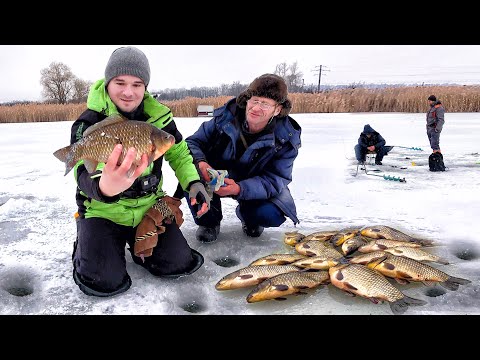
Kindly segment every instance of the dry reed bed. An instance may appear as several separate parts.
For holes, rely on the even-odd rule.
[[[480,86],[419,86],[417,87],[401,87],[377,89],[356,88],[321,92],[317,94],[293,93],[289,95],[293,104],[292,113],[337,113],[360,112],[403,112],[412,113],[425,112],[427,108],[427,97],[433,93],[441,100],[445,107],[447,112],[480,112]],[[25,104],[12,106],[0,106],[0,123],[23,122],[74,121],[86,108],[86,104],[70,104],[66,105],[44,104]],[[181,100],[162,102],[171,109],[175,117],[196,117],[198,105],[212,105],[216,108],[221,106],[233,97],[227,96],[220,96],[201,99],[189,97]]]

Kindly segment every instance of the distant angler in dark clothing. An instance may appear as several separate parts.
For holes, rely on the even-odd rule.
[[[430,107],[426,115],[426,128],[427,134],[430,144],[433,153],[437,152],[441,153],[440,144],[439,146],[440,139],[440,135],[444,125],[445,121],[445,110],[440,100],[438,100],[433,94],[427,98]]]
[[[366,153],[376,153],[375,164],[382,165],[382,161],[384,156],[388,154],[392,147],[385,146],[386,142],[384,138],[368,124],[366,124],[358,140],[358,144],[354,148],[357,159],[359,163],[364,163],[366,160]]]

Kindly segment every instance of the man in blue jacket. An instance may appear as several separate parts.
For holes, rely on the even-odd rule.
[[[283,78],[273,74],[265,74],[258,77],[236,98],[231,99],[223,106],[215,110],[212,119],[203,123],[197,131],[186,139],[187,143],[200,174],[207,183],[211,180],[207,169],[228,170],[228,176],[224,180],[225,184],[213,193],[209,211],[200,218],[195,216],[197,208],[189,204],[195,222],[199,227],[196,233],[197,239],[202,242],[211,242],[216,240],[220,230],[220,223],[223,218],[221,204],[221,197],[231,197],[239,202],[235,213],[242,223],[242,228],[247,236],[256,237],[261,235],[265,227],[278,227],[289,217],[295,224],[299,223],[296,212],[295,204],[288,187],[292,179],[293,164],[301,144],[301,128],[297,122],[288,115],[292,107],[292,103],[288,98],[287,86]]]
[[[358,140],[358,144],[354,147],[356,158],[360,164],[366,162],[366,155],[368,152],[372,153],[376,153],[375,162],[376,165],[382,165],[382,160],[385,155],[391,150],[391,147],[385,146],[386,142],[384,138],[367,123],[364,127],[363,131],[360,135]]]

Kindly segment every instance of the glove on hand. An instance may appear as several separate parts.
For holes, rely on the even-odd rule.
[[[150,257],[153,253],[153,248],[158,244],[158,235],[166,231],[162,223],[171,224],[174,220],[179,227],[183,224],[183,214],[179,207],[181,204],[181,200],[173,197],[165,196],[157,201],[145,214],[144,217],[138,226],[136,232],[134,248],[134,255],[140,257],[144,263],[144,257]]]
[[[210,205],[211,197],[209,196],[205,187],[201,182],[196,182],[191,185],[189,193],[189,198],[192,199],[192,198],[196,199],[196,206],[197,204],[196,213],[200,209],[203,203],[207,203],[207,208],[210,209]]]

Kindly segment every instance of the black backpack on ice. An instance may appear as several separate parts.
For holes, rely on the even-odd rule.
[[[429,157],[429,167],[430,171],[445,171],[445,167],[442,154],[437,152],[438,153],[432,153]]]

